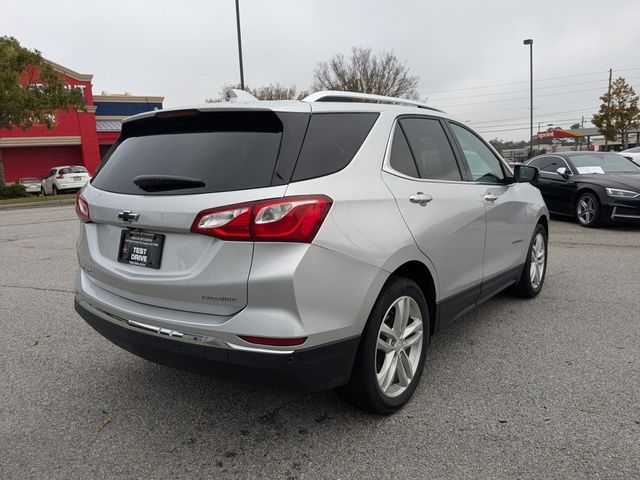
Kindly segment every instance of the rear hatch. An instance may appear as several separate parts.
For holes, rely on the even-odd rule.
[[[309,117],[308,113],[237,109],[210,111],[189,110],[161,112],[124,123],[122,135],[82,195],[89,207],[91,222],[84,225],[79,248],[80,262],[84,272],[101,287],[117,295],[137,302],[187,311],[220,315],[230,315],[242,309],[247,303],[247,285],[253,253],[253,242],[224,240],[190,231],[194,220],[200,211],[251,201],[283,196],[302,142]]]

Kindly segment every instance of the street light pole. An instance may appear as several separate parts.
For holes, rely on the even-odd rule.
[[[237,29],[238,45],[239,58],[240,78],[240,85],[242,90],[245,90],[244,79],[243,66],[242,51],[241,36],[240,19],[239,4],[239,0],[235,0],[236,10]]]
[[[525,39],[523,42],[524,45],[529,45],[530,49],[530,157],[533,156],[533,60],[532,53],[533,39]]]

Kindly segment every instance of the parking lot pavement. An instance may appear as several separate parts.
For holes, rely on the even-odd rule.
[[[373,417],[343,404],[333,392],[298,394],[214,380],[154,365],[117,348],[97,334],[73,312],[73,277],[77,267],[74,246],[79,227],[72,206],[0,212],[0,479],[46,478],[280,478],[284,479],[341,478],[502,478],[507,479],[640,478],[640,238],[640,228],[584,229],[568,221],[552,221],[549,270],[545,286],[539,298],[527,301],[501,296],[488,302],[433,339],[424,376],[413,401],[393,417]]]

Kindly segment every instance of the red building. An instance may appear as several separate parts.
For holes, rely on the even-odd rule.
[[[122,119],[134,114],[161,108],[164,97],[135,96],[129,93],[123,94],[111,94],[104,92],[100,95],[94,95],[92,91],[92,75],[79,73],[48,60],[54,69],[62,74],[68,85],[82,89],[85,101],[85,111],[72,109],[65,111],[56,111],[53,129],[49,129],[41,125],[36,125],[26,131],[16,128],[10,130],[0,129],[0,149],[6,182],[14,182],[23,177],[40,177],[53,167],[64,165],[84,165],[92,175],[101,159],[118,137],[120,133]]]

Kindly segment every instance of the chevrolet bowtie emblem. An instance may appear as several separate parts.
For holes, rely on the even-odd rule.
[[[126,210],[118,213],[118,218],[121,219],[126,222],[130,222],[137,221],[139,217],[139,213],[133,213],[130,211]]]

